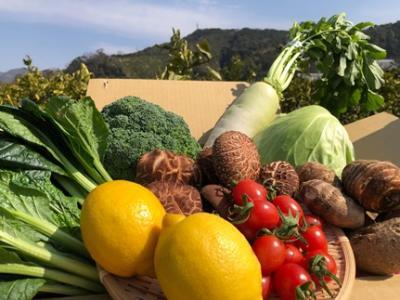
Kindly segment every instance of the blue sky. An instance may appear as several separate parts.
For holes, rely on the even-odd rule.
[[[228,28],[269,28],[288,29],[294,21],[314,20],[340,12],[347,12],[349,19],[355,22],[368,20],[380,24],[400,20],[400,0],[347,0],[281,0],[277,1],[195,0],[141,0],[137,1],[121,0],[110,1],[98,0],[0,0],[0,72],[22,66],[22,58],[27,54],[32,56],[34,64],[42,68],[63,68],[75,57],[102,48],[108,53],[127,53],[142,49],[153,44],[168,41],[172,27],[179,28],[185,35],[198,28],[209,28],[213,27]]]

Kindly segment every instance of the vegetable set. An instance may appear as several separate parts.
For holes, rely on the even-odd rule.
[[[220,299],[257,300],[278,297],[283,300],[336,298],[341,286],[340,262],[332,251],[329,228],[339,227],[345,230],[353,248],[358,268],[364,272],[387,275],[399,272],[400,168],[387,161],[356,160],[352,144],[345,129],[331,112],[342,112],[355,104],[374,109],[383,101],[377,92],[382,82],[382,72],[375,60],[385,56],[384,50],[368,42],[368,37],[362,32],[370,23],[352,24],[342,14],[314,23],[295,24],[291,31],[291,40],[272,65],[264,81],[252,84],[229,107],[212,130],[204,146],[192,137],[185,121],[179,116],[137,97],[126,97],[112,103],[99,112],[90,97],[78,101],[65,97],[54,97],[39,105],[29,100],[22,101],[18,107],[0,106],[0,299],[31,299],[39,294],[78,295],[100,294],[105,292],[98,275],[98,268],[120,277],[144,276],[157,279],[164,296],[171,300],[189,299],[198,300]],[[297,70],[308,65],[321,70],[323,79],[317,96],[328,110],[316,105],[301,108],[284,115],[279,114],[282,92],[290,83]]]

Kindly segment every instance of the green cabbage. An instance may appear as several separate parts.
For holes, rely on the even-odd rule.
[[[340,176],[343,168],[349,163],[354,160],[354,149],[347,132],[339,121],[323,107],[315,105],[311,105],[299,109],[277,118],[264,130],[257,134],[254,139],[260,153],[263,164],[279,160],[284,160],[289,162],[295,166],[299,166],[309,161],[314,161],[319,162],[335,170],[336,174]]]

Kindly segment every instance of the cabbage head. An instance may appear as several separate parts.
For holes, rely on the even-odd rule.
[[[289,162],[296,167],[301,165],[309,161],[319,162],[331,168],[340,176],[343,168],[349,163],[354,160],[354,149],[347,132],[338,119],[333,116],[329,111],[322,107],[317,105],[311,105],[296,110],[284,115],[278,117],[265,129],[256,135],[254,139],[259,151],[261,158],[263,164],[279,160],[284,160]]]

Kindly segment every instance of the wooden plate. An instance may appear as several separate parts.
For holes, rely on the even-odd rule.
[[[340,287],[332,281],[329,286],[336,296],[336,300],[349,300],[352,288],[355,281],[356,267],[355,261],[352,249],[349,241],[341,229],[331,226],[328,224],[324,224],[324,230],[327,236],[329,243],[328,248],[331,255],[335,258],[338,268],[338,276],[343,285]],[[157,280],[146,277],[122,278],[112,275],[101,269],[99,269],[100,278],[113,300],[155,300],[166,299],[162,292]],[[326,292],[320,291],[317,294],[317,299],[331,299]]]

